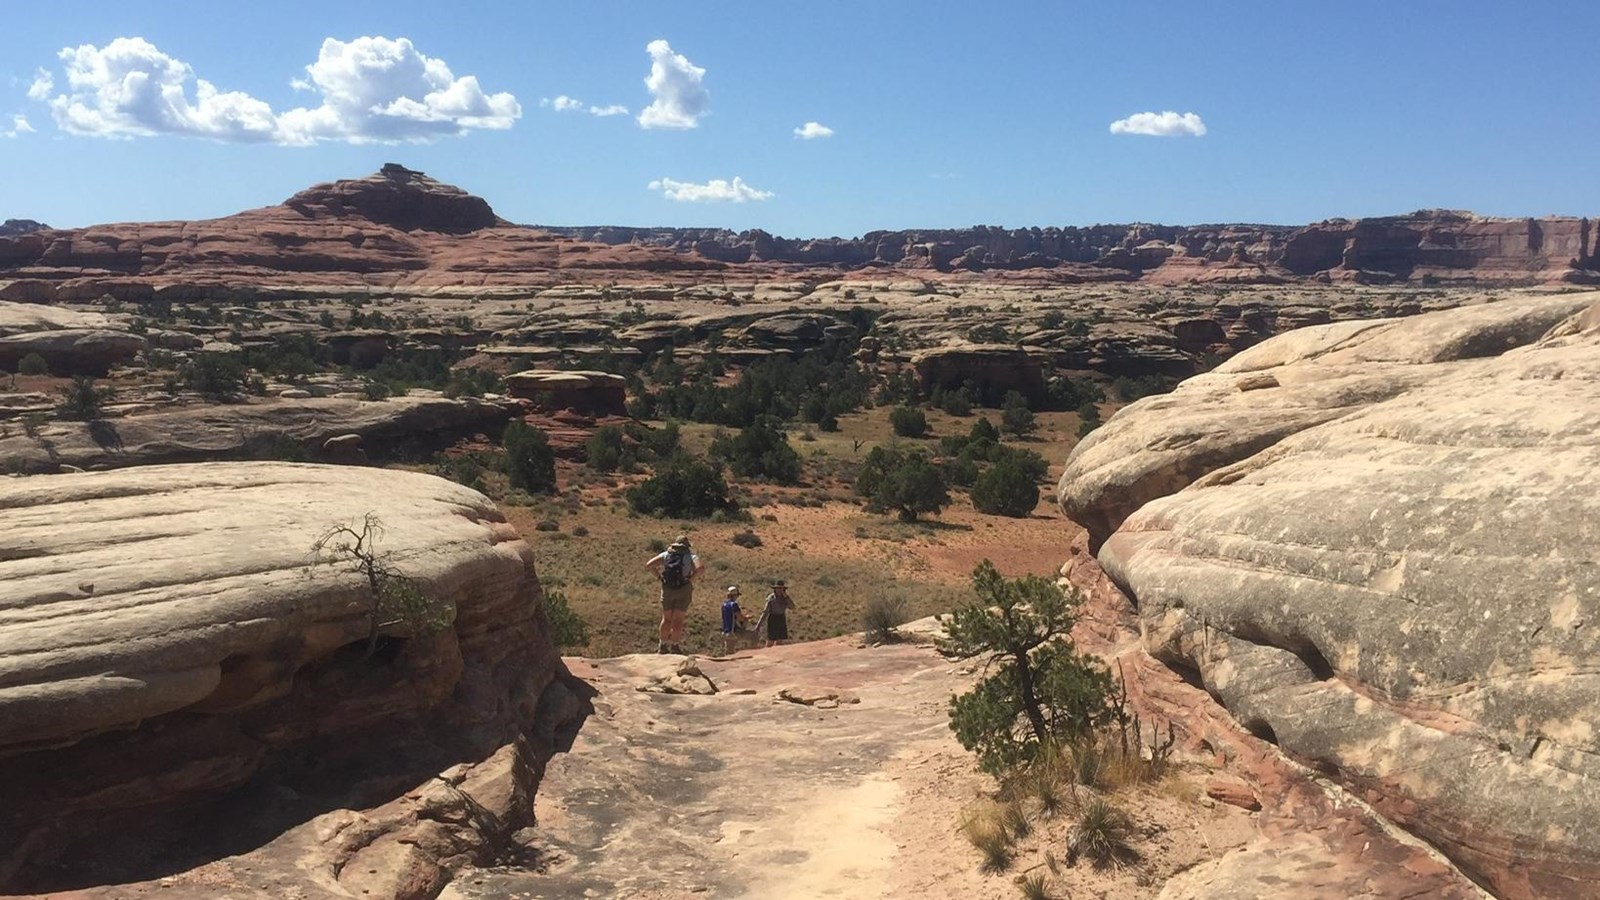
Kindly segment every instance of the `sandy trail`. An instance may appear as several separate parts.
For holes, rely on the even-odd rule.
[[[640,655],[603,660],[569,660],[572,669],[602,692],[572,751],[553,759],[539,793],[537,846],[548,865],[544,873],[483,869],[458,878],[444,896],[458,898],[640,897],[645,898],[884,898],[905,896],[901,875],[919,857],[957,861],[949,874],[968,872],[942,896],[987,897],[970,849],[954,830],[959,804],[979,796],[985,785],[945,725],[944,704],[971,677],[921,645],[850,650],[830,641],[742,653],[730,661],[698,661],[721,691],[712,696],[647,694],[635,688],[672,673],[683,657]],[[956,805],[935,807],[907,802],[937,780]],[[812,698],[838,694],[811,706],[778,698],[783,688]]]

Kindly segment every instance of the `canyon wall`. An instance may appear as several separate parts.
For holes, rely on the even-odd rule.
[[[541,286],[665,279],[687,284],[718,276],[836,279],[842,272],[900,270],[931,274],[1010,273],[1010,277],[1056,284],[1144,280],[1158,283],[1272,284],[1312,278],[1324,282],[1451,284],[1533,284],[1554,281],[1600,283],[1593,227],[1588,218],[1491,218],[1438,210],[1381,218],[1332,220],[1303,227],[1241,224],[1174,226],[1144,224],[1049,228],[876,231],[854,238],[790,239],[755,230],[515,226],[498,217],[484,199],[392,163],[371,176],[316,185],[276,205],[204,221],[113,224],[55,230],[17,219],[0,228],[0,299],[40,302],[97,299],[106,294],[134,302],[162,289],[177,300],[244,286],[354,286],[418,290],[441,287]]]
[[[1500,897],[1586,896],[1600,872],[1600,839],[1590,824],[1600,809],[1588,785],[1600,772],[1600,746],[1592,725],[1600,708],[1600,636],[1589,626],[1600,613],[1600,506],[1600,293],[1527,297],[1386,321],[1345,322],[1300,329],[1265,341],[1172,392],[1128,405],[1074,449],[1058,488],[1063,511],[1085,527],[1099,566],[1136,607],[1146,651],[1204,686],[1246,729],[1348,787],[1403,827],[1438,847]]]

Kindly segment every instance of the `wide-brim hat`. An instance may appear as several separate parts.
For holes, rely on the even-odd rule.
[[[777,579],[771,582],[771,587],[786,587],[787,585],[785,579]]]
[[[738,586],[729,586],[725,592],[728,596],[736,596],[742,594]]]

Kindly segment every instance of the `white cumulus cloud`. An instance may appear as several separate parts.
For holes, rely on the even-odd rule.
[[[456,77],[444,61],[424,55],[406,38],[361,37],[347,43],[330,37],[323,42],[317,61],[305,68],[306,78],[290,81],[295,89],[320,94],[320,105],[275,113],[267,103],[240,91],[221,91],[180,60],[170,56],[142,38],[119,37],[102,47],[87,45],[63,49],[59,54],[66,76],[66,90],[57,94],[54,76],[46,70],[38,72],[27,94],[48,103],[57,125],[70,134],[116,138],[170,134],[230,141],[269,141],[300,146],[326,140],[356,143],[428,140],[477,128],[508,129],[522,111],[511,93],[485,94],[474,76]]]
[[[62,49],[58,55],[64,65],[68,90],[47,100],[58,127],[73,134],[127,139],[164,133],[242,141],[271,139],[277,127],[269,105],[244,93],[219,91],[211,82],[196,77],[190,66],[164,53],[142,38],[118,37],[103,47],[87,45]],[[35,80],[29,95],[48,95],[55,87],[48,73]]]
[[[666,178],[651,181],[647,187],[651,190],[660,190],[667,199],[682,202],[742,202],[767,200],[774,196],[773,192],[759,190],[748,185],[736,175],[731,182],[723,179],[713,179],[705,183],[684,182]]]
[[[539,106],[559,112],[581,111],[597,117],[608,117],[628,114],[629,110],[626,106],[615,104],[605,106],[587,105],[578,99],[563,95],[552,98],[541,98]]]
[[[696,127],[700,118],[706,114],[710,96],[703,83],[706,70],[693,64],[682,54],[674,53],[667,41],[658,39],[649,43],[646,49],[652,60],[651,72],[644,82],[654,101],[636,117],[640,126],[647,129],[663,128],[687,129]]]
[[[475,129],[507,130],[521,114],[521,107],[512,93],[485,93],[474,75],[456,77],[445,61],[422,54],[407,38],[361,37],[347,43],[333,38],[324,39],[317,61],[305,67],[312,89],[322,95],[321,106],[289,110],[278,117],[278,139],[285,143],[308,144],[320,140],[341,140],[355,143],[409,141],[422,141]]]
[[[0,132],[0,137],[11,138],[15,138],[23,134],[33,133],[35,130],[26,117],[21,114],[14,114],[11,118],[12,123],[10,128]]]
[[[1206,134],[1207,128],[1199,115],[1192,112],[1180,113],[1171,110],[1160,112],[1140,112],[1110,123],[1110,132],[1114,134],[1129,134],[1153,136],[1190,136],[1199,137]]]
[[[796,137],[807,140],[823,138],[828,138],[834,135],[833,129],[814,121],[808,121],[803,126],[795,128],[793,132]]]

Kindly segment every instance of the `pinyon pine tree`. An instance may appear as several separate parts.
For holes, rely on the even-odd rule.
[[[944,621],[947,636],[940,644],[945,653],[962,658],[983,657],[985,676],[968,692],[950,699],[950,726],[963,746],[977,754],[980,768],[995,775],[1032,760],[1042,746],[1084,740],[1106,719],[1112,683],[1109,673],[1092,657],[1078,652],[1070,638],[1079,600],[1047,579],[1032,575],[1012,580],[1004,579],[986,558],[973,571],[975,598]]]

